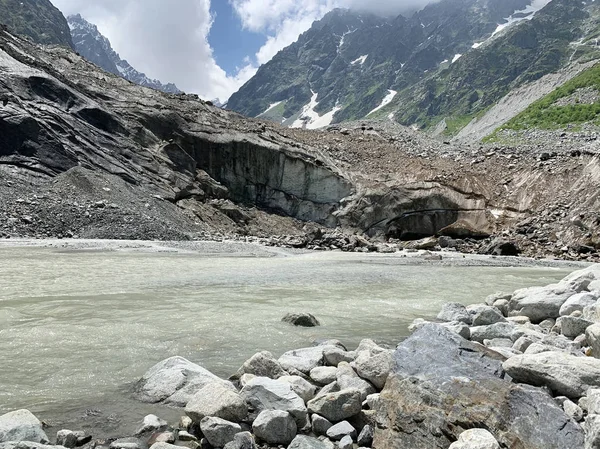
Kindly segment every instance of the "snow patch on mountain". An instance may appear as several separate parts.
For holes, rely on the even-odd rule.
[[[337,106],[327,113],[323,115],[319,115],[315,110],[319,103],[317,102],[318,94],[311,90],[312,94],[310,103],[304,106],[298,118],[292,123],[291,128],[319,129],[328,126],[332,123],[334,116],[342,107]]]
[[[536,13],[550,3],[551,0],[533,0],[532,3],[522,10],[518,10],[514,12],[510,17],[505,18],[506,23],[500,24],[498,26],[494,32],[491,37],[493,37],[507,28],[516,23],[520,22],[524,20],[530,20],[534,17]]]
[[[352,65],[360,64],[362,66],[366,61],[369,55],[364,55],[351,62],[351,66]]]
[[[456,54],[453,58],[451,62],[451,63],[455,63],[456,61],[462,57],[462,54]]]
[[[393,90],[388,90],[388,94],[382,101],[380,105],[367,114],[367,116],[368,116],[378,111],[386,106],[391,103],[397,94],[397,91]]]
[[[280,101],[270,104],[268,108],[258,116],[258,117],[262,116],[266,114],[273,109],[280,105],[284,101]]]

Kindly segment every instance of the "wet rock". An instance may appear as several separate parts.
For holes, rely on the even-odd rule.
[[[245,362],[236,375],[238,378],[245,374],[251,374],[260,377],[266,377],[274,379],[288,375],[288,374],[281,366],[271,353],[267,351],[263,351],[256,354]]]
[[[304,402],[292,389],[288,383],[261,377],[257,377],[249,382],[241,391],[240,394],[253,409],[259,412],[266,410],[280,410],[289,412],[294,418],[298,426],[302,427],[305,423],[307,415],[307,409]]]
[[[194,394],[209,383],[217,382],[233,389],[232,384],[221,379],[204,368],[181,357],[172,357],[157,364],[145,373],[135,387],[135,396],[141,401],[155,403],[160,402],[170,405],[183,407],[187,404]]]
[[[203,435],[213,447],[222,448],[231,441],[233,441],[236,434],[242,431],[240,425],[220,418],[212,417],[204,417],[199,424]]]
[[[585,395],[588,389],[600,387],[600,360],[586,357],[578,357],[562,352],[555,351],[536,354],[526,354],[513,357],[504,362],[503,366],[506,371],[515,381],[537,386],[546,386],[557,394],[577,399]]]
[[[359,390],[353,389],[348,389],[337,392],[334,392],[318,396],[314,399],[308,402],[307,407],[310,412],[322,416],[332,422],[338,422],[351,417],[359,413],[362,408],[361,394]]]
[[[167,422],[161,419],[155,415],[151,414],[144,417],[142,424],[138,430],[137,430],[135,435],[138,436],[144,433],[149,432],[153,432],[163,430],[167,428],[168,424]]]
[[[313,414],[311,418],[312,420],[312,430],[317,436],[326,435],[328,429],[334,425],[330,421],[323,417],[317,414]]]
[[[320,326],[320,323],[315,316],[309,313],[287,313],[282,319],[283,322],[289,323],[295,326],[306,327],[313,327]]]
[[[502,366],[504,357],[478,344],[467,341],[438,325],[426,325],[399,345],[394,355],[394,369],[380,397],[376,418],[377,422],[373,447],[409,447],[413,449],[430,449],[434,447],[448,447],[459,438],[462,432],[484,421],[488,429],[504,447],[521,447],[529,449],[569,449],[583,446],[583,430],[566,416],[564,412],[544,390],[527,385],[520,385],[505,381]],[[457,400],[462,406],[456,407]]]
[[[500,446],[498,442],[490,432],[484,429],[471,429],[462,433],[457,441],[451,445],[449,449],[500,449]]]
[[[350,436],[354,440],[356,437],[356,430],[351,424],[346,421],[342,421],[334,425],[328,429],[326,433],[327,437],[335,441],[339,441],[346,436]]]
[[[208,384],[198,391],[190,400],[185,408],[186,414],[195,422],[200,422],[203,418],[208,416],[221,418],[228,421],[239,422],[245,419],[248,413],[248,408],[243,398],[237,393],[228,388],[221,383],[214,382]]]
[[[267,443],[277,445],[288,445],[295,438],[297,431],[297,426],[293,417],[287,412],[276,410],[266,410],[261,412],[253,423],[252,428],[256,437]]]
[[[28,410],[23,409],[3,414],[0,418],[0,443],[9,442],[16,442],[25,441],[45,444],[49,443],[49,439],[43,430],[42,423]]]

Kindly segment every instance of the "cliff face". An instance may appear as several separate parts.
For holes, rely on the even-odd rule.
[[[6,25],[15,33],[25,35],[31,38],[35,42],[43,44],[56,44],[74,48],[68,24],[62,13],[48,0],[0,0],[0,24]]]
[[[325,132],[291,129],[246,118],[212,106],[191,95],[168,95],[136,85],[106,72],[64,47],[38,47],[3,30],[0,40],[0,232],[10,235],[74,235],[90,237],[181,239],[217,233],[221,235],[305,236],[317,227],[339,227],[378,238],[409,239],[438,234],[460,238],[477,237],[513,231],[515,223],[533,215],[539,221],[533,232],[540,236],[535,248],[561,248],[563,243],[596,239],[593,225],[596,196],[598,161],[592,153],[572,153],[568,146],[556,147],[557,155],[540,159],[540,148],[476,148],[441,144],[402,127],[332,129]],[[582,214],[582,226],[574,228],[569,220]]]

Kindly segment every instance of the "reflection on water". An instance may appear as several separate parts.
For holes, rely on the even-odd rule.
[[[354,348],[363,337],[394,344],[407,334],[407,325],[416,317],[434,317],[444,301],[478,302],[497,290],[510,291],[520,287],[550,283],[563,277],[567,271],[547,268],[514,268],[406,266],[390,256],[325,253],[268,258],[208,257],[197,254],[158,254],[70,252],[64,253],[38,248],[1,248],[0,255],[0,413],[23,407],[58,425],[76,421],[92,427],[101,421],[104,431],[118,433],[157,407],[139,404],[127,398],[127,387],[154,363],[172,355],[182,355],[227,378],[245,361],[258,350],[268,350],[278,355],[287,350],[308,345],[317,337],[335,337]],[[296,329],[279,321],[289,311],[305,311],[317,315],[323,326],[313,329]],[[177,410],[162,411],[177,416]]]

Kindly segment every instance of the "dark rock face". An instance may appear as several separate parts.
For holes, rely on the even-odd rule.
[[[524,385],[517,385],[503,379],[504,375],[501,364],[504,357],[480,345],[468,341],[436,325],[426,325],[399,346],[394,356],[396,365],[381,395],[377,411],[377,423],[373,448],[445,448],[455,441],[462,432],[470,428],[487,428],[503,446],[517,449],[562,449],[583,447],[584,437],[582,428],[568,417],[545,390]]]
[[[282,319],[283,322],[287,322],[295,326],[306,327],[313,327],[320,326],[320,322],[318,320],[314,315],[307,313],[290,313],[285,315]]]
[[[35,42],[43,44],[56,44],[72,48],[74,48],[67,22],[62,13],[48,0],[2,0],[0,3],[0,23],[7,25],[12,32],[28,36]]]
[[[119,55],[113,49],[109,40],[99,32],[96,26],[86,21],[80,14],[68,16],[67,20],[70,28],[75,50],[89,61],[109,72],[122,77],[134,83],[168,93],[182,93],[173,83],[165,84],[155,79],[151,79],[144,74],[134,69],[126,60],[122,60]]]

